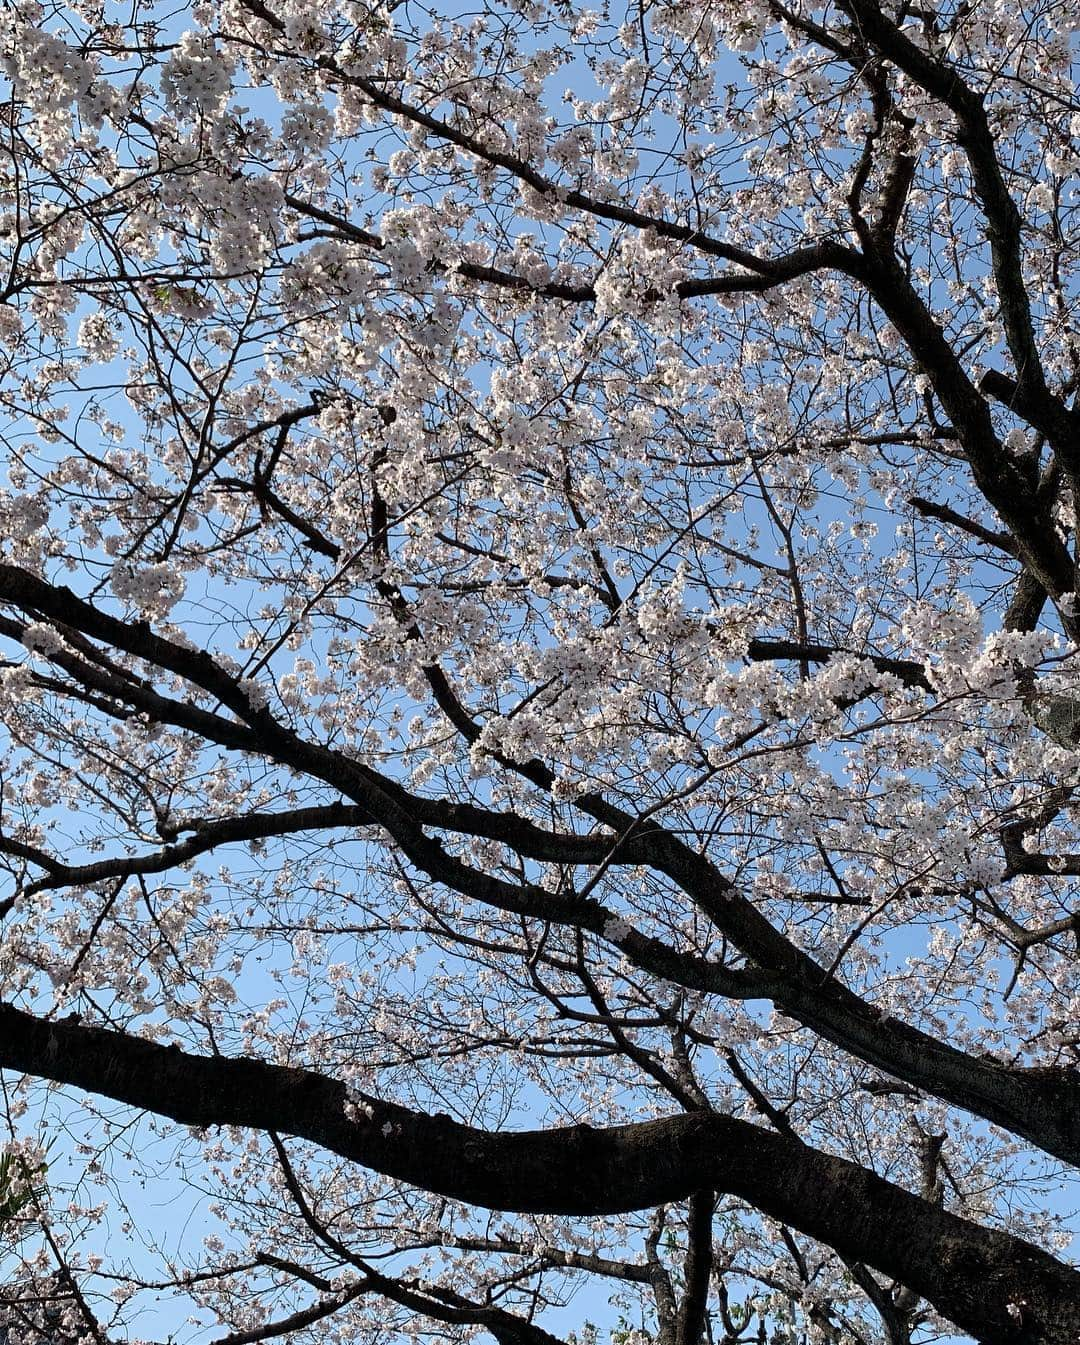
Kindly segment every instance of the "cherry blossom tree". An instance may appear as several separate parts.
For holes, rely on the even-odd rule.
[[[413,0],[8,1],[0,15],[3,115],[0,167],[0,712],[0,1052],[6,1125],[0,1162],[0,1328],[7,1342],[134,1340],[156,1301],[182,1341],[493,1339],[499,1345],[916,1345],[960,1333],[985,1345],[1074,1345],[1080,1335],[1080,1272],[1069,1264],[1068,1170],[1080,1163],[1080,607],[1079,101],[1071,61],[1080,12],[1065,0],[651,0],[589,10],[562,0],[491,0],[439,10]]]

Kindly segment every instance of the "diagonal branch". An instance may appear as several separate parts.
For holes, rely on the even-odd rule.
[[[958,140],[967,155],[976,194],[982,207],[1006,341],[1016,370],[1022,398],[1037,410],[1052,445],[1075,471],[1078,464],[1074,421],[1048,389],[1037,346],[1029,296],[1023,270],[1022,223],[1020,213],[1006,185],[986,113],[984,96],[967,85],[956,68],[946,59],[926,51],[916,44],[884,13],[877,0],[840,0],[840,7],[852,18],[862,38],[955,114],[959,128]]]
[[[258,753],[305,776],[328,783],[368,811],[372,822],[385,830],[406,860],[428,878],[491,908],[592,932],[617,947],[638,967],[687,988],[737,998],[769,998],[787,1015],[869,1064],[1008,1129],[1068,1163],[1080,1164],[1080,1080],[1069,1071],[1012,1068],[969,1054],[928,1033],[881,1014],[790,941],[706,856],[651,820],[642,820],[593,793],[574,798],[576,809],[617,833],[600,839],[606,848],[602,866],[635,862],[648,865],[675,884],[740,952],[750,965],[735,968],[675,948],[626,924],[598,899],[567,888],[551,890],[531,881],[510,882],[464,862],[424,830],[429,825],[515,842],[518,832],[537,844],[536,857],[567,863],[579,842],[596,854],[594,837],[563,840],[541,828],[525,829],[511,815],[411,795],[404,787],[352,758],[304,739],[275,720],[264,705],[255,709],[246,690],[210,654],[178,645],[141,626],[130,626],[16,567],[0,564],[0,598],[72,626],[186,679],[232,708],[240,724],[190,704],[170,701],[142,685],[126,681],[113,691],[162,722],[178,723],[223,746]],[[550,790],[555,777],[547,764],[505,762],[542,790]],[[106,671],[84,667],[60,653],[80,676],[111,689]],[[479,735],[471,719],[466,720],[469,735]]]

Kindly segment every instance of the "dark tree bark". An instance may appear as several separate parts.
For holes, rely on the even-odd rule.
[[[54,1080],[196,1127],[241,1126],[296,1136],[386,1175],[471,1204],[496,1209],[555,1214],[612,1214],[684,1199],[707,1187],[739,1196],[764,1212],[901,1281],[986,1345],[1074,1345],[1080,1330],[1080,1274],[1021,1239],[972,1224],[848,1161],[729,1117],[704,1112],[606,1129],[583,1127],[516,1133],[489,1133],[361,1095],[352,1106],[342,1083],[311,1072],[245,1059],[209,1058],[74,1021],[48,1022],[5,1005],[0,1010],[0,1067]]]

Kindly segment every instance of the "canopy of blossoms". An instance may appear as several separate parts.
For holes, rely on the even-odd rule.
[[[8,0],[0,13],[0,1162],[0,1337],[9,1342],[497,1341],[497,1345],[915,1345],[959,1333],[984,1345],[1077,1345],[1080,1274],[1070,1263],[1069,1171],[1080,1163],[1080,582],[1079,102],[1073,46],[1080,10],[1063,0],[637,0],[589,10],[564,0],[476,2]]]

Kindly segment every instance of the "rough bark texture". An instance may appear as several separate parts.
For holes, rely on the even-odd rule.
[[[194,1126],[235,1125],[299,1136],[378,1172],[472,1204],[503,1210],[581,1215],[615,1213],[685,1198],[707,1187],[740,1196],[762,1211],[903,1282],[986,1345],[1074,1345],[1080,1334],[1080,1274],[1020,1239],[979,1227],[846,1161],[732,1118],[704,1112],[606,1129],[585,1126],[496,1135],[363,1096],[350,1108],[343,1084],[312,1072],[243,1059],[199,1056],[75,1021],[46,1022],[11,1006],[0,1006],[0,1066],[55,1080]]]

